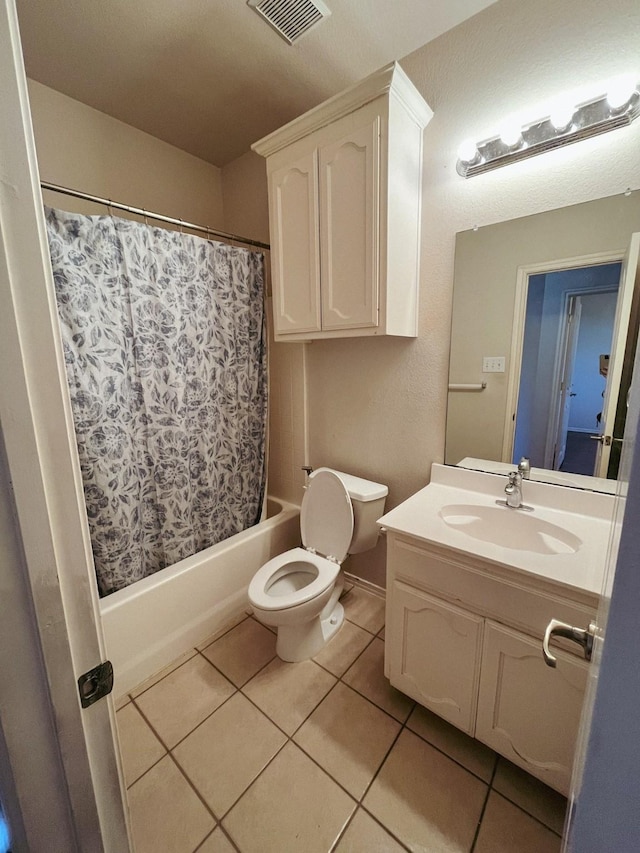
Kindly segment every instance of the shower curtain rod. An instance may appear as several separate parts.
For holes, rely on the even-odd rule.
[[[192,230],[203,232],[207,234],[267,250],[271,249],[269,244],[220,231],[209,227],[187,222],[183,220],[174,218],[151,212],[142,208],[135,207],[116,202],[109,199],[102,198],[72,189],[42,181],[41,188],[47,190],[100,204],[109,208],[113,208],[182,227]]]

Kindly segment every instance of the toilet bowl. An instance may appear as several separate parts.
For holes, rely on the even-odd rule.
[[[344,618],[343,606],[338,602],[344,586],[341,565],[348,553],[374,546],[378,534],[375,521],[383,512],[387,490],[385,486],[325,468],[312,472],[302,503],[300,520],[303,545],[272,558],[259,569],[249,585],[248,597],[255,616],[263,624],[277,628],[276,652],[281,659],[290,662],[305,660],[317,654],[340,627]],[[364,512],[359,508],[359,504],[370,504]]]

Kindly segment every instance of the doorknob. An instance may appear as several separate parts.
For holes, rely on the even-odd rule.
[[[576,642],[582,646],[584,651],[584,656],[587,661],[591,660],[596,627],[595,621],[590,623],[587,629],[581,629],[567,624],[553,618],[547,626],[544,637],[542,646],[543,656],[546,664],[554,669],[557,665],[557,658],[550,653],[549,644],[552,636],[560,636]]]
[[[610,446],[612,442],[612,437],[608,435],[590,435],[589,438],[598,441],[602,443],[606,446]]]

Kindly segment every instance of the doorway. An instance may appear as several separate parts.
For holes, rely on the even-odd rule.
[[[532,466],[581,474],[594,475],[597,443],[589,437],[597,432],[606,386],[606,365],[611,348],[621,270],[621,262],[583,266],[529,275],[528,282],[521,370],[512,461],[517,463],[522,456],[529,457]]]

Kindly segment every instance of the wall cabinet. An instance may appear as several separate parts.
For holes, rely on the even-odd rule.
[[[422,131],[433,114],[396,62],[255,144],[252,148],[267,158],[269,196],[274,328],[276,340],[300,341],[317,338],[380,335],[416,336],[417,328],[422,156]]]
[[[595,611],[595,602],[568,599],[534,579],[509,577],[502,569],[461,554],[450,555],[444,548],[392,532],[388,536],[387,630],[385,656],[386,673],[392,685],[562,793],[568,793],[576,739],[588,673],[587,663],[569,651],[559,651],[557,670],[545,666],[540,643],[547,623],[554,617],[576,624],[588,624]]]

